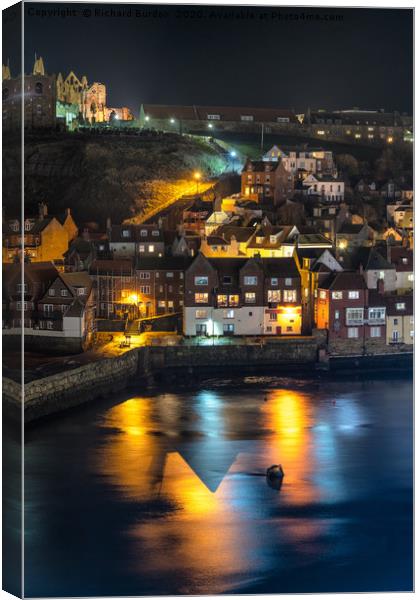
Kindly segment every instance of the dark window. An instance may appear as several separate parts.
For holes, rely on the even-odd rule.
[[[42,83],[38,82],[35,85],[35,93],[38,94],[43,94],[43,87]]]
[[[3,88],[2,93],[2,100],[4,101],[8,99],[9,95],[9,89],[7,88]]]

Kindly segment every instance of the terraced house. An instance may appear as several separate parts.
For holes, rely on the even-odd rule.
[[[299,271],[294,258],[269,259],[255,258],[209,259],[199,254],[185,273],[184,328],[184,334],[188,336],[255,335],[299,335],[301,331],[302,316],[301,297],[301,284]]]
[[[55,349],[64,351],[78,352],[90,345],[94,330],[94,306],[92,280],[86,272],[65,273],[58,271],[51,262],[25,264],[23,284],[21,280],[21,268],[19,264],[5,265],[3,271],[4,279],[3,302],[3,334],[19,340],[22,333],[22,325],[25,338],[25,344],[29,349],[32,345],[37,348]]]

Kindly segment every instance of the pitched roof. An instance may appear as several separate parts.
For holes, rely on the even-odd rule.
[[[89,272],[92,276],[99,275],[127,276],[131,276],[133,268],[131,260],[120,260],[117,259],[113,260],[95,260],[90,267]]]
[[[391,262],[395,265],[397,272],[413,272],[413,250],[407,248],[396,246],[391,246],[390,251],[390,256]]]
[[[406,295],[394,295],[384,296],[386,303],[386,311],[387,315],[392,316],[396,316],[413,315],[413,294],[408,294]],[[397,304],[405,305],[403,309],[397,308]]]
[[[349,263],[353,269],[358,269],[361,264],[364,270],[382,270],[393,269],[393,265],[388,262],[374,247],[360,247],[348,255]]]
[[[177,270],[184,271],[190,266],[194,259],[193,257],[185,256],[175,256],[153,257],[143,257],[139,256],[137,260],[135,268],[137,271],[146,270]]]
[[[319,284],[319,288],[331,290],[363,290],[367,288],[366,283],[363,277],[360,273],[349,271],[345,271],[337,273],[333,273],[322,282]]]
[[[267,276],[282,277],[300,277],[300,273],[295,260],[292,258],[264,258],[260,259],[264,270]]]
[[[278,117],[289,118],[290,122],[296,122],[297,118],[291,110],[278,108],[235,107],[195,105],[196,106],[180,105],[163,105],[145,104],[143,106],[145,114],[152,119],[164,119],[207,120],[209,115],[219,115],[221,118],[210,122],[216,123],[219,121],[241,121],[241,116],[253,116],[253,122],[277,122]]]
[[[340,234],[344,234],[355,235],[359,234],[364,227],[365,227],[365,223],[359,224],[347,223],[343,223],[338,233]]]
[[[250,239],[255,232],[255,227],[244,227],[233,225],[226,225],[221,225],[214,233],[228,240],[229,240],[234,236],[239,243],[244,243]]]

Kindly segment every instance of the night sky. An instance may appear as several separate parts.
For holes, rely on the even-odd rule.
[[[168,6],[107,4],[29,3],[25,5],[25,72],[32,68],[34,52],[42,55],[48,72],[67,74],[72,68],[79,77],[85,74],[90,82],[99,81],[107,85],[109,106],[130,106],[137,114],[140,103],[241,105],[246,106],[273,106],[304,111],[307,107],[331,109],[356,107],[371,109],[381,108],[411,113],[413,92],[412,11],[405,9],[327,9],[309,8]],[[101,9],[124,11],[124,16],[98,16],[94,12]],[[36,16],[35,10],[59,10],[61,15]],[[6,37],[3,57],[10,55],[12,70],[16,61],[9,50]],[[340,20],[325,19],[325,15],[340,16]],[[74,14],[62,16],[67,9]]]

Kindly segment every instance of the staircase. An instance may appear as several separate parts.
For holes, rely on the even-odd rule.
[[[139,335],[140,331],[140,319],[130,320],[127,319],[125,326],[125,335]]]

